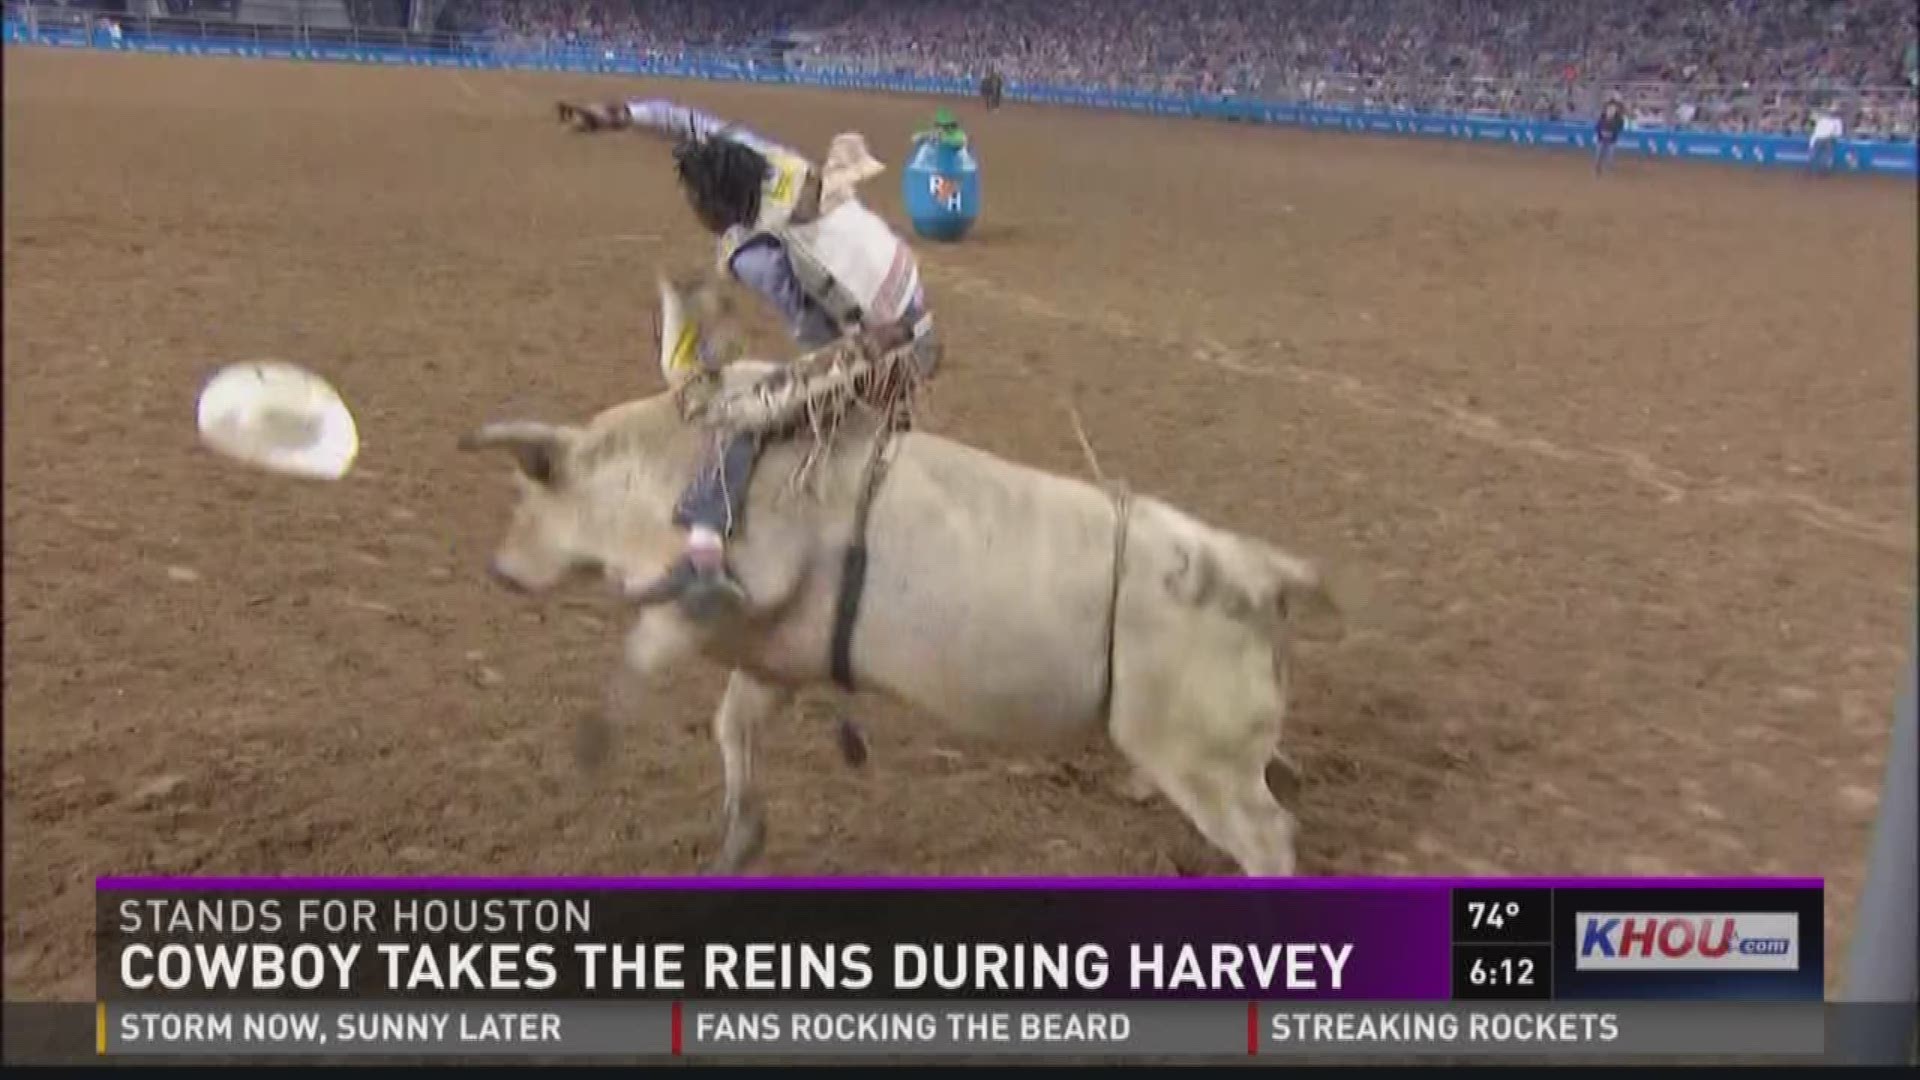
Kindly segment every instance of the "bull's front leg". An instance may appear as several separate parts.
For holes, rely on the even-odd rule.
[[[708,865],[708,873],[735,874],[760,854],[766,834],[764,807],[752,775],[755,740],[761,723],[784,709],[794,696],[791,691],[767,683],[737,668],[731,673],[726,691],[714,718],[714,734],[721,750],[725,787],[724,804],[725,830],[719,851]]]
[[[643,683],[697,655],[702,641],[699,632],[669,610],[656,610],[642,613],[629,631],[624,642],[623,655],[627,678]],[[601,710],[584,712],[580,717],[575,731],[574,746],[576,760],[583,769],[595,769],[610,757],[622,703],[622,678],[616,676],[609,687],[605,704]]]

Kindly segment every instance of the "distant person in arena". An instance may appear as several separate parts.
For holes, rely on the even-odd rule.
[[[997,70],[989,70],[982,80],[980,86],[980,92],[984,103],[987,109],[992,110],[996,109],[1001,105],[1004,89],[1003,79]]]
[[[1826,107],[1818,110],[1813,114],[1814,124],[1809,143],[1809,168],[1815,177],[1828,176],[1836,166],[1839,145],[1845,131],[1844,123],[1836,108]]]
[[[718,238],[719,263],[727,274],[774,305],[798,346],[809,351],[851,338],[873,343],[877,349],[906,348],[919,378],[931,378],[941,356],[913,251],[884,221],[852,196],[852,185],[882,170],[856,135],[838,138],[823,169],[794,151],[704,113],[669,101],[647,100],[596,105],[561,103],[559,119],[583,133],[635,129],[672,138],[678,179],[697,219]],[[718,459],[703,466],[676,509],[675,524],[688,530],[687,550],[662,579],[634,598],[644,603],[678,598],[696,613],[740,605],[747,595],[726,564],[725,544],[743,510],[748,481],[762,443],[758,433],[730,433],[715,450]]]
[[[1620,136],[1625,126],[1624,108],[1618,99],[1610,99],[1605,105],[1595,125],[1595,146],[1594,171],[1596,176],[1601,175],[1610,163],[1613,156]]]

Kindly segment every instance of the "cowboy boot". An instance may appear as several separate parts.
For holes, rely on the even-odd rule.
[[[643,608],[665,603],[676,603],[695,621],[710,621],[743,608],[748,600],[747,592],[722,561],[708,562],[689,554],[681,556],[661,575],[645,586],[627,591],[626,597],[629,602]]]
[[[692,568],[689,580],[680,600],[681,606],[693,618],[703,621],[733,613],[745,607],[748,599],[746,590],[727,566],[723,548],[694,546],[682,559]]]

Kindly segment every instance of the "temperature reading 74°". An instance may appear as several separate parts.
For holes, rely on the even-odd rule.
[[[1451,921],[1455,942],[1506,943],[1533,943],[1550,941],[1552,934],[1551,920],[1552,906],[1550,890],[1537,888],[1481,888],[1455,890]]]
[[[1485,901],[1469,901],[1467,905],[1470,924],[1474,930],[1488,929],[1496,931],[1505,930],[1509,922],[1518,918],[1521,912],[1520,904],[1516,901],[1489,902]]]

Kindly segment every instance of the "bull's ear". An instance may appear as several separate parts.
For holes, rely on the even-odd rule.
[[[504,449],[513,453],[521,471],[532,480],[544,484],[552,484],[559,476],[571,435],[567,429],[553,425],[534,421],[510,421],[489,424],[461,439],[459,445],[462,450]]]

